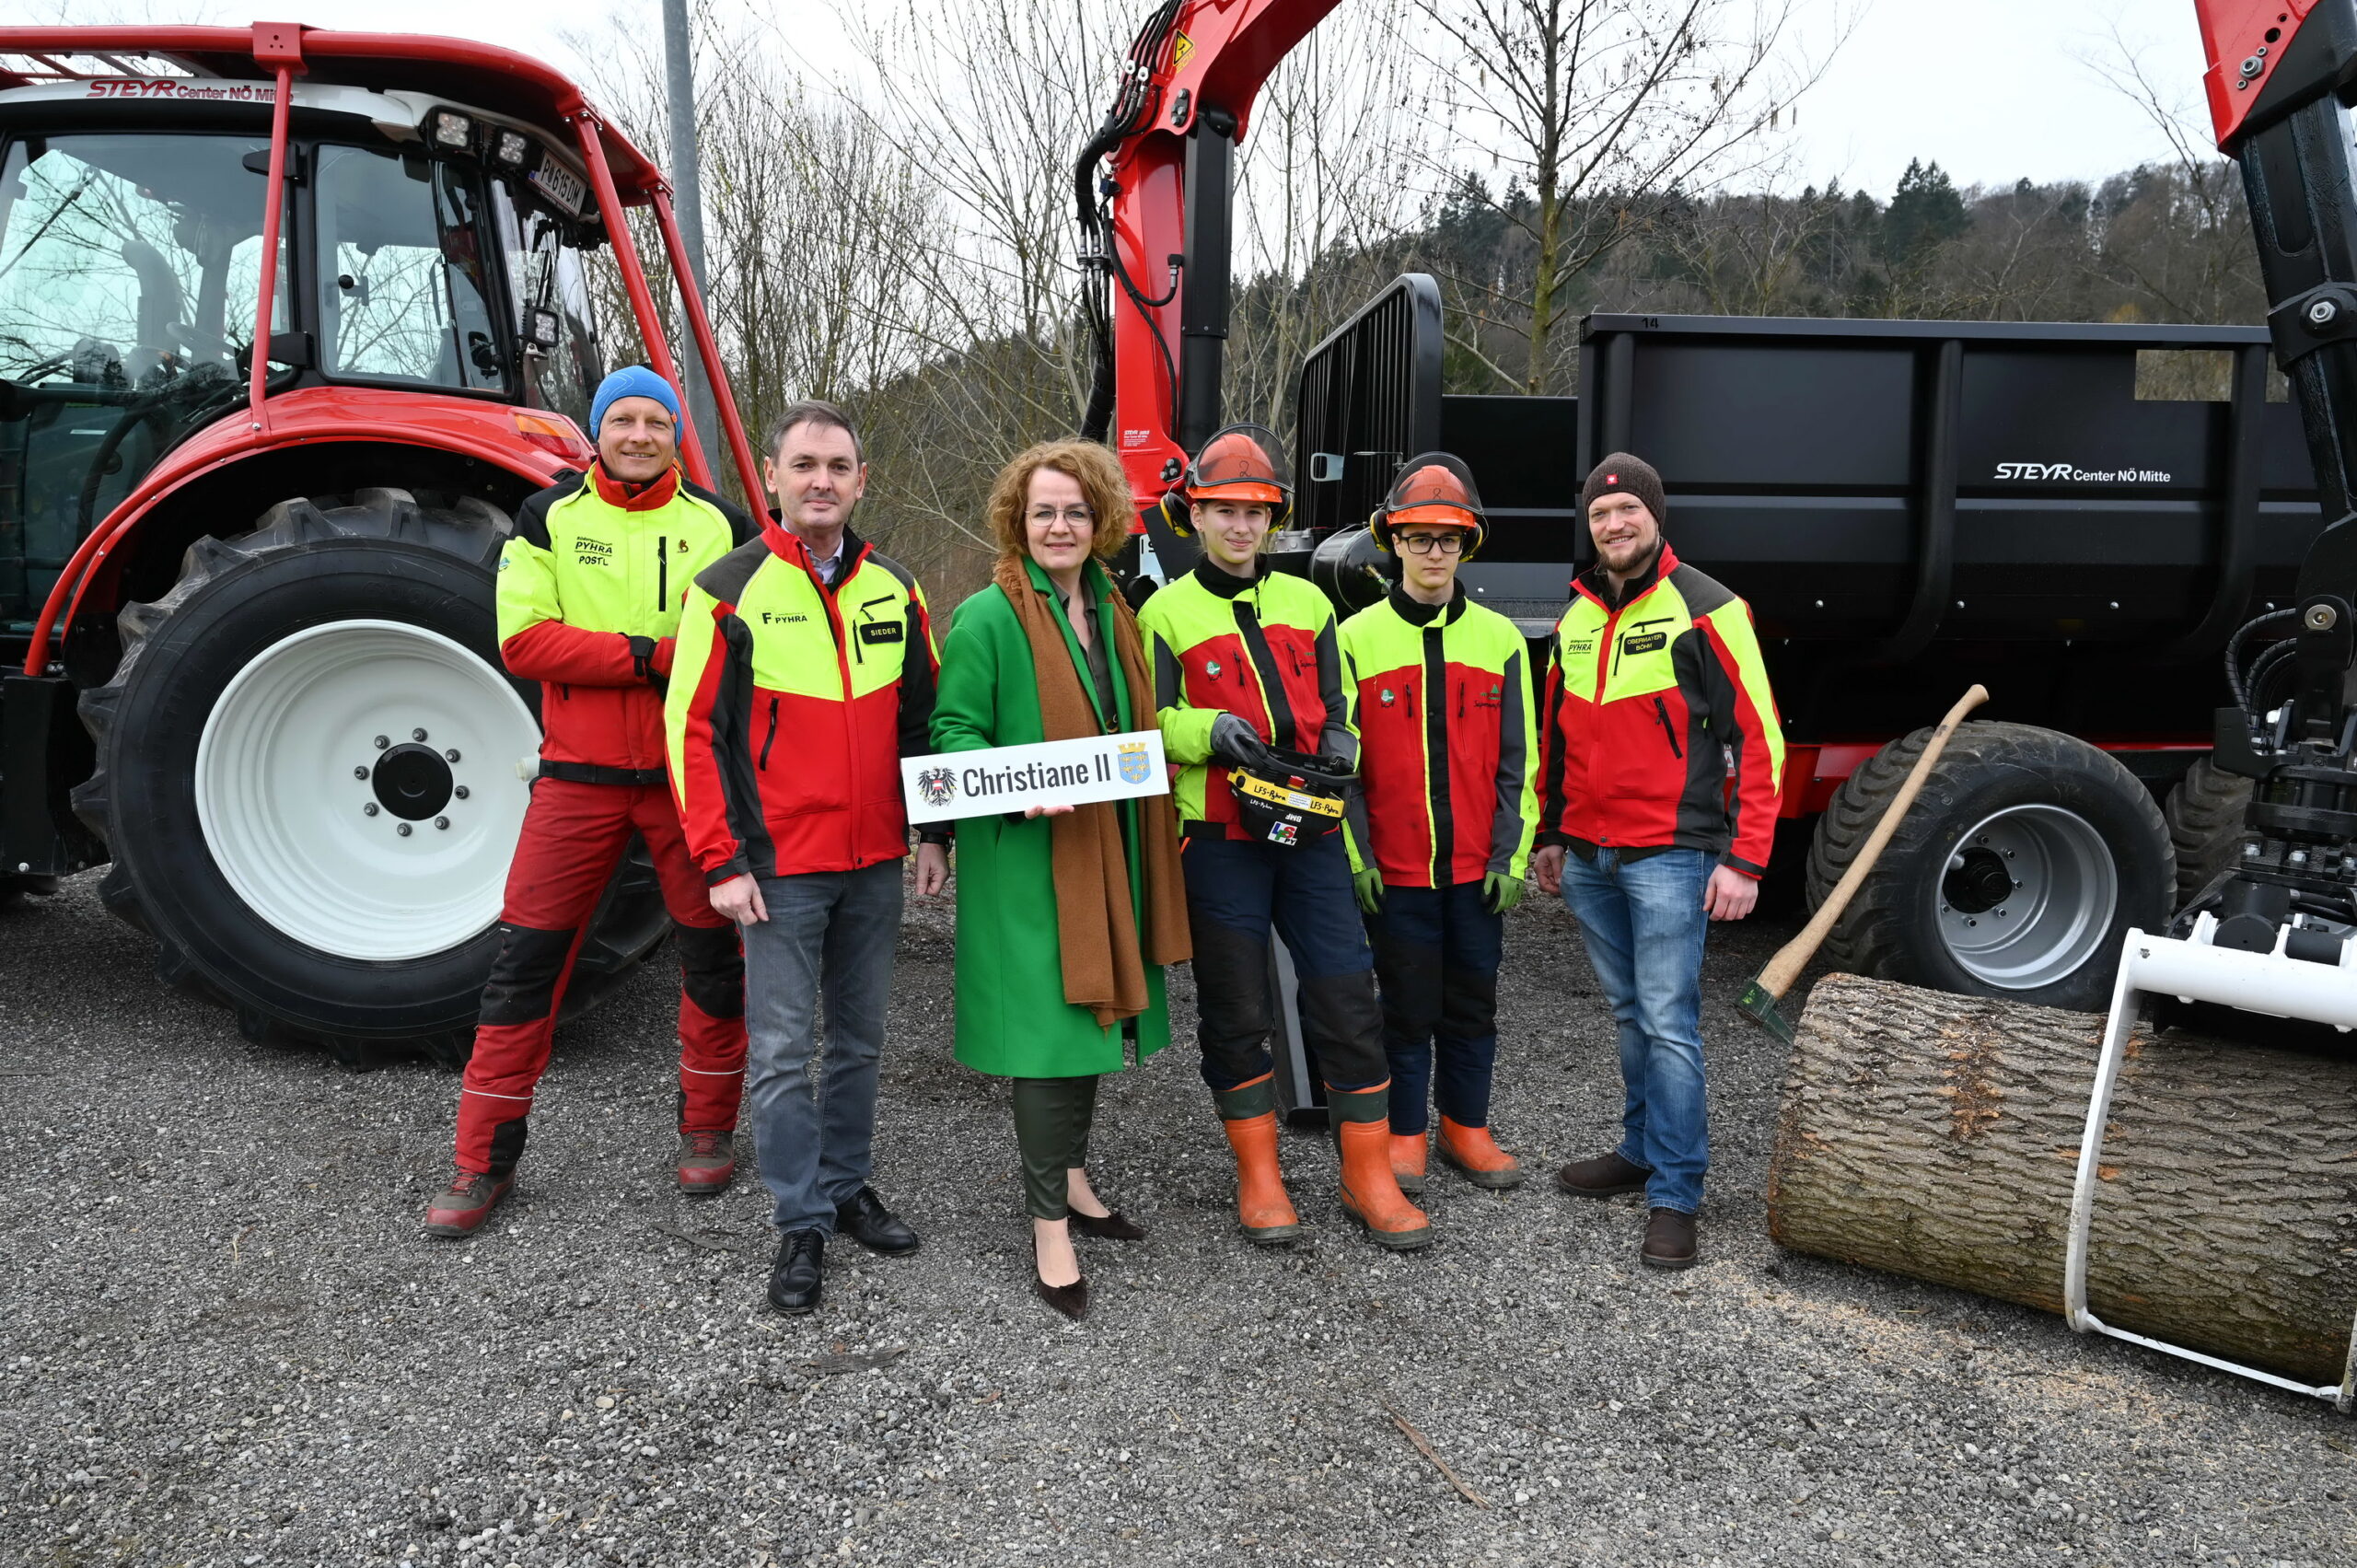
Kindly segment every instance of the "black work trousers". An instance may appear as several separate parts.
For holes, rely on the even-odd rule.
[[[1486,908],[1484,881],[1476,880],[1440,889],[1386,887],[1379,911],[1366,917],[1380,988],[1387,1049],[1393,1082],[1388,1113],[1393,1132],[1410,1136],[1426,1131],[1428,1097],[1445,1117],[1465,1127],[1485,1127],[1496,1051],[1496,984],[1502,955],[1503,917]]]
[[[1329,1089],[1362,1090],[1381,1086],[1389,1076],[1373,979],[1372,952],[1353,895],[1348,858],[1339,831],[1289,848],[1190,834],[1182,845],[1198,1000],[1202,1077],[1214,1092],[1231,1090],[1271,1073],[1268,1039],[1273,1026],[1270,944],[1271,927],[1285,943],[1295,965],[1303,1036]]]

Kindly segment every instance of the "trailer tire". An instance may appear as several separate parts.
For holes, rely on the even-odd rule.
[[[497,907],[528,789],[521,763],[538,750],[537,688],[507,679],[499,662],[492,584],[510,519],[478,498],[427,505],[404,490],[282,502],[246,534],[192,544],[173,588],[154,603],[128,603],[119,615],[124,654],[110,681],[82,695],[80,714],[97,746],[97,769],[74,793],[75,810],[112,852],[100,895],[110,910],[156,938],[160,978],[234,1009],[243,1034],[260,1043],[322,1045],[349,1067],[416,1052],[453,1064],[469,1055],[479,996],[498,943]],[[668,927],[652,869],[634,844],[584,940],[568,1004],[584,1004],[651,950]]]
[[[2246,839],[2245,814],[2251,796],[2252,781],[2218,770],[2208,756],[2198,759],[2167,797],[2164,810],[2174,847],[2177,906],[2188,904],[2237,863]]]
[[[1969,722],[1957,729],[1865,881],[1827,939],[1823,954],[1836,969],[1913,985],[2057,1007],[2100,1011],[2107,1005],[2119,952],[2130,926],[2157,931],[2172,908],[2175,864],[2167,824],[2144,786],[2115,760],[2082,740],[2035,726]],[[1859,853],[1929,739],[1928,728],[1890,742],[1845,781],[1819,819],[1808,862],[1808,905],[1818,908]]]

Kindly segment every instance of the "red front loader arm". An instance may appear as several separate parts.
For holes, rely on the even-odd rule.
[[[1157,497],[1178,478],[1189,453],[1220,424],[1221,375],[1229,302],[1232,165],[1258,91],[1276,64],[1333,9],[1340,0],[1164,0],[1142,26],[1123,69],[1119,98],[1075,168],[1075,194],[1083,233],[1082,261],[1097,273],[1087,292],[1098,361],[1083,433],[1115,446],[1142,505]]]

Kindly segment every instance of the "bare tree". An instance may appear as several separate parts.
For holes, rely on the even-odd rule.
[[[1477,328],[1503,326],[1524,342],[1518,372],[1489,360],[1498,378],[1537,393],[1557,377],[1551,337],[1573,306],[1568,285],[1636,231],[1665,195],[1693,196],[1766,168],[1778,158],[1795,100],[1821,74],[1831,46],[1811,57],[1797,45],[1796,0],[1416,0],[1426,27],[1426,56],[1436,83],[1426,106],[1449,145],[1486,150],[1493,178],[1464,180],[1479,160],[1447,153],[1438,171],[1456,192],[1473,192],[1527,242],[1527,254],[1510,274],[1457,278]],[[1459,345],[1481,353],[1479,334]],[[1835,43],[1847,25],[1835,17]]]

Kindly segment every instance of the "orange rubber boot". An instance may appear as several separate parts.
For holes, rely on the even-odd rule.
[[[1445,1117],[1441,1117],[1437,1148],[1443,1160],[1459,1170],[1474,1186],[1501,1191],[1520,1187],[1527,1176],[1514,1156],[1497,1146],[1487,1126],[1469,1127]]]
[[[1428,1217],[1403,1195],[1392,1169],[1387,1116],[1388,1082],[1368,1090],[1344,1091],[1327,1086],[1329,1108],[1341,1154],[1341,1200],[1345,1210],[1361,1222],[1375,1243],[1389,1249],[1411,1250],[1428,1245],[1434,1237]]]
[[[1396,1182],[1403,1193],[1419,1196],[1424,1190],[1427,1171],[1427,1133],[1403,1134],[1393,1133],[1390,1138],[1389,1159]]]
[[[1277,1154],[1278,1132],[1271,1075],[1265,1074],[1248,1084],[1213,1095],[1225,1132],[1237,1162],[1237,1220],[1247,1238],[1256,1244],[1275,1245],[1298,1237],[1302,1228],[1283,1184]]]

